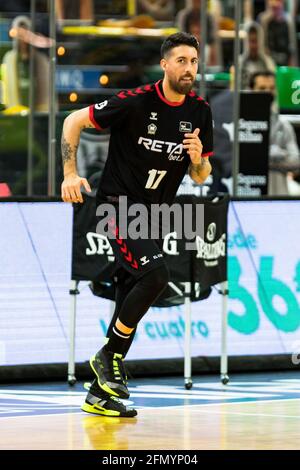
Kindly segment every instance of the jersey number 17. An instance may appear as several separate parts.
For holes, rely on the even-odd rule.
[[[148,171],[149,175],[148,179],[145,186],[146,189],[157,189],[158,186],[167,172],[166,170],[160,170],[152,169]]]

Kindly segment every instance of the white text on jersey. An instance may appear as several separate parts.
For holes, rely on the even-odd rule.
[[[171,160],[182,161],[184,157],[182,154],[183,152],[183,144],[179,144],[171,142],[152,139],[143,137],[139,137],[138,144],[142,145],[148,150],[155,152],[166,152],[168,155],[168,159]]]

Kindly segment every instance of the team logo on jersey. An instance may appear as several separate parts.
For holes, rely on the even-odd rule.
[[[154,124],[152,123],[148,125],[148,134],[155,135],[155,134],[157,130],[157,126]]]
[[[157,120],[157,112],[151,112],[150,119],[151,120]]]
[[[192,132],[192,123],[190,122],[180,121],[179,126],[179,131],[182,132]]]
[[[95,109],[100,110],[104,108],[108,103],[108,100],[106,100],[100,103],[95,104]]]

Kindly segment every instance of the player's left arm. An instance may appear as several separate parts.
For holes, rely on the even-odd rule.
[[[203,157],[202,155],[203,147],[202,143],[199,137],[200,129],[196,128],[192,133],[188,133],[184,135],[183,146],[187,151],[188,155],[190,156],[191,162],[188,169],[190,177],[198,184],[204,183],[207,178],[210,174],[212,169],[211,165],[207,156]]]

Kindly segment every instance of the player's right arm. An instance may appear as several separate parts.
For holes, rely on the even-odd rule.
[[[130,109],[130,102],[135,99],[136,94],[130,94],[125,91],[122,91],[108,100],[101,102],[71,113],[64,121],[61,145],[64,174],[64,180],[62,184],[62,199],[66,202],[83,202],[82,196],[80,190],[82,184],[88,192],[91,190],[86,179],[77,175],[76,156],[81,130],[85,128],[94,127],[100,131],[112,127],[120,127],[126,118]]]
[[[85,128],[91,128],[95,127],[94,123],[90,121],[89,112],[89,107],[87,107],[69,114],[64,121],[61,142],[61,148],[63,168],[64,178],[61,188],[61,196],[64,202],[83,202],[82,195],[80,189],[82,185],[89,193],[91,190],[88,181],[84,178],[80,177],[77,172],[77,168],[76,159],[80,136],[81,131]]]

